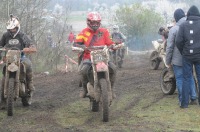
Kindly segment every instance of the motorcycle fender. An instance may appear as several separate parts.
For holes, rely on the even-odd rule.
[[[99,62],[96,64],[96,68],[97,72],[108,71],[108,65],[107,65],[103,62]]]
[[[158,50],[160,46],[160,44],[156,41],[152,41],[152,43],[155,49]]]
[[[8,67],[8,71],[14,72],[18,70],[19,68],[15,63],[11,63]]]

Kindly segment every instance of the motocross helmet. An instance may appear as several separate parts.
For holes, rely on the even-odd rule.
[[[158,31],[159,36],[160,35],[164,35],[165,29],[164,27],[160,27]]]
[[[119,26],[118,25],[114,25],[113,28],[113,32],[117,33],[118,31],[119,33]]]
[[[100,27],[101,23],[101,17],[99,13],[95,12],[90,12],[89,14],[88,12],[87,19],[87,25],[91,30],[95,31]]]
[[[20,29],[20,24],[18,18],[13,16],[14,15],[10,15],[10,21],[9,19],[6,25],[8,25],[6,27],[9,32],[10,30],[11,35],[12,33],[13,38],[19,33]],[[11,31],[13,30],[16,29],[16,32]]]

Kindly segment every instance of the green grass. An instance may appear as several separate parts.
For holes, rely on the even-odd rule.
[[[125,110],[126,106],[129,104],[131,99],[135,96],[137,96],[137,94],[130,93],[123,97],[122,97],[120,101],[113,103],[111,107],[111,117],[109,123],[104,123],[102,122],[100,113],[94,113],[89,110],[89,103],[88,99],[86,100],[81,100],[68,105],[63,107],[59,109],[55,112],[54,116],[56,120],[61,126],[69,128],[73,128],[90,131],[108,131],[118,129],[127,132],[134,130],[135,127],[137,127],[144,131],[150,129],[153,131],[158,132],[164,131],[169,132],[181,131],[181,130],[185,131],[198,132],[200,131],[200,110],[199,106],[195,105],[189,106],[189,109],[180,109],[177,102],[178,102],[176,96],[178,95],[167,96],[159,101],[149,105],[154,99],[145,99],[141,100],[134,106],[127,110]],[[91,120],[91,124],[87,122]]]

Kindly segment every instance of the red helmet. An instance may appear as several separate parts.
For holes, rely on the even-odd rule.
[[[88,12],[87,19],[87,24],[89,28],[95,31],[100,27],[101,23],[101,17],[99,13],[95,12],[90,12],[89,14]]]

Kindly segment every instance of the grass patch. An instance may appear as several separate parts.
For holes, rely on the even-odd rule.
[[[158,102],[154,104],[147,109],[139,110],[141,111],[131,110],[132,115],[134,115],[139,118],[142,123],[148,122],[148,127],[152,128],[155,130],[164,130],[164,129],[168,131],[187,130],[188,131],[200,131],[200,124],[199,126],[200,118],[199,119],[200,112],[198,106],[190,106],[190,108],[188,109],[180,109],[177,103],[177,98],[166,98],[162,99]],[[131,118],[131,120],[134,120],[134,118]]]

